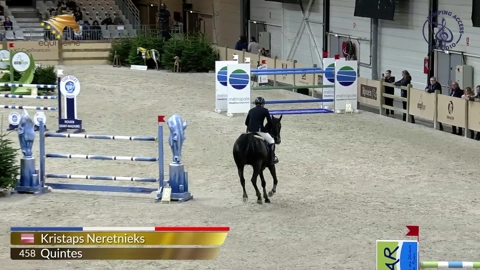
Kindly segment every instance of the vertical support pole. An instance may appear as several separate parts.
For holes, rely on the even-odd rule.
[[[379,97],[380,99],[379,115],[383,115],[383,111],[384,99],[385,99],[383,95],[384,93],[384,82],[385,82],[384,78],[381,78],[380,83],[380,93]],[[389,108],[388,110],[390,110]]]
[[[412,122],[410,119],[409,121],[410,117],[409,107],[410,103],[410,95],[411,97],[410,93],[411,85],[410,83],[407,87],[407,93],[406,91],[407,95],[406,110],[406,121],[404,122],[410,122],[408,121]]]
[[[62,95],[60,89],[61,76],[57,76],[57,95],[58,109],[57,107],[58,113],[58,120],[59,122],[61,118],[62,120]]]
[[[162,189],[164,184],[164,148],[163,150],[164,145],[163,138],[163,130],[164,116],[159,116],[158,119],[158,130],[157,139],[158,147],[158,151],[159,181],[159,185],[160,189]]]
[[[276,78],[277,80],[277,75],[273,75],[274,77],[273,76],[274,80],[273,78],[274,83],[273,81],[273,86],[277,87],[275,86],[277,86],[277,82]],[[272,68],[277,68],[277,56],[275,56],[274,61],[274,67]]]
[[[39,147],[40,156],[39,159],[40,164],[39,175],[39,186],[41,187],[45,187],[45,174],[46,176],[45,169],[45,155],[46,157],[45,150],[45,126],[43,123],[43,119],[39,119]]]
[[[438,90],[436,90],[434,94],[435,95],[434,98],[434,116],[433,123],[434,121],[434,129],[437,130],[438,130],[438,114],[437,110],[438,106],[438,94],[441,92]]]
[[[469,131],[468,122],[469,121],[468,118],[469,114],[468,116],[468,109],[470,104],[469,104],[470,102],[466,100],[464,100],[465,104],[465,110],[464,114],[465,114],[464,120],[465,118],[464,127],[465,125],[464,132],[465,138],[468,138]]]

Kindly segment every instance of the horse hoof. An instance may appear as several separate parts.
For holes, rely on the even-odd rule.
[[[267,198],[266,200],[265,198],[265,203],[271,203],[271,201]]]
[[[275,193],[272,191],[271,190],[268,194],[269,197],[272,197]]]
[[[248,198],[243,198],[243,202],[246,203],[248,202]]]
[[[261,204],[259,205],[263,204],[262,200],[260,199],[261,200],[257,200],[257,204]]]

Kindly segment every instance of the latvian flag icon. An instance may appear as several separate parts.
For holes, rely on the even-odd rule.
[[[30,244],[34,243],[34,234],[21,234],[21,243],[28,244]]]

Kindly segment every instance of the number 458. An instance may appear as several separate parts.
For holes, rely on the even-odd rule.
[[[35,257],[35,250],[31,249],[23,249],[25,250],[21,250],[19,254],[22,257],[28,258],[32,258]]]

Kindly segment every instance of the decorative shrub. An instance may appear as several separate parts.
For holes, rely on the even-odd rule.
[[[6,133],[0,133],[0,188],[8,188],[15,187],[17,183],[17,177],[19,174],[19,170],[20,168],[18,164],[17,155],[17,149],[13,148],[13,144],[12,140],[8,139]]]
[[[37,66],[35,70],[32,84],[45,84],[52,85],[57,84],[57,76],[56,71],[54,66]],[[38,88],[39,91],[53,92],[56,90],[54,89],[42,88]]]
[[[199,34],[200,35],[186,36],[180,39],[171,39],[164,45],[164,53],[162,57],[162,65],[167,69],[172,70],[175,62],[174,57],[177,56],[181,59],[181,72],[207,72],[214,69],[216,60],[218,60],[218,52],[212,48],[212,44],[207,40],[205,35]]]
[[[109,57],[110,62],[113,62],[114,55],[116,51],[120,58],[122,64],[135,65],[143,65],[145,64],[141,54],[137,54],[137,48],[142,47],[149,50],[154,49],[160,53],[161,63],[162,68],[169,70],[173,70],[175,60],[174,57],[177,56],[181,59],[181,72],[207,72],[214,69],[215,62],[218,58],[218,52],[212,48],[211,44],[204,35],[195,35],[193,36],[184,36],[180,38],[173,38],[166,42],[162,37],[150,37],[140,36],[130,39],[120,39],[114,42],[111,49]],[[150,68],[154,68],[155,64],[152,60],[148,60],[146,65]]]

